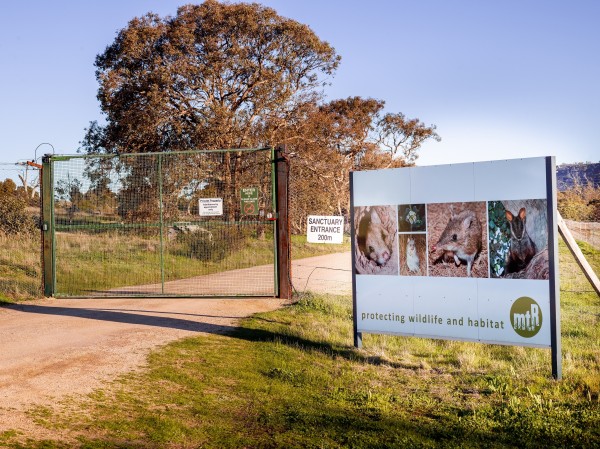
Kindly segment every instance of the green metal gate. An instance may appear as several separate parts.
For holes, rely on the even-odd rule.
[[[274,218],[276,207],[274,157],[273,148],[249,149],[107,155],[54,155],[45,157],[43,175],[46,295],[83,297],[90,296],[278,296],[276,231]]]

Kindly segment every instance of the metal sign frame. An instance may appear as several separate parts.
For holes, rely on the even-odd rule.
[[[397,207],[402,203],[391,201],[379,185],[373,192],[373,198],[365,200],[365,192],[358,192],[359,201],[357,203],[357,179],[360,179],[360,186],[372,185],[373,176],[380,180],[385,175],[388,183],[383,182],[390,191],[399,192],[401,185],[409,189],[408,197],[412,198],[419,186],[418,176],[428,170],[435,171],[435,177],[442,176],[446,166],[416,167],[368,172],[350,172],[351,241],[352,253],[353,326],[354,342],[355,347],[362,348],[362,332],[385,334],[414,336],[429,338],[469,341],[476,341],[484,343],[546,347],[552,350],[552,374],[555,379],[562,379],[562,367],[560,333],[560,299],[558,277],[558,253],[556,203],[556,174],[555,157],[549,157],[526,160],[531,165],[535,165],[538,179],[546,179],[542,189],[545,197],[546,207],[548,246],[548,265],[547,296],[549,300],[549,317],[545,318],[549,323],[549,344],[529,344],[522,342],[496,341],[477,338],[464,338],[439,334],[431,335],[401,331],[391,331],[389,326],[384,330],[366,330],[361,327],[362,316],[359,317],[358,311],[366,302],[361,296],[364,292],[359,285],[357,277],[361,277],[361,282],[368,278],[371,286],[381,281],[388,286],[372,294],[370,299],[378,298],[392,291],[396,292],[396,301],[402,301],[401,296],[408,298],[414,293],[398,290],[398,285],[410,285],[406,283],[394,284],[394,276],[371,276],[357,273],[356,256],[360,250],[357,246],[358,238],[356,220],[357,207],[362,207],[368,204],[388,204]],[[403,179],[409,179],[404,183],[398,182],[397,185],[388,185],[394,176],[394,170],[402,170]],[[496,163],[500,166],[512,166],[519,161],[493,161],[486,164]],[[474,172],[470,167],[478,163],[458,165],[463,166],[465,173]],[[436,280],[425,276],[422,281],[414,280],[423,286],[427,279]],[[485,203],[487,212],[488,201],[499,200],[503,198],[488,198]],[[501,178],[492,174],[491,184]],[[498,280],[502,282],[512,282],[520,285],[518,280]],[[539,283],[536,288],[542,288],[542,281],[534,281]],[[457,170],[457,165],[450,166],[452,170]],[[452,203],[452,199],[446,199],[444,202]],[[467,184],[466,180],[454,181]],[[427,242],[428,251],[432,242]],[[443,192],[442,197],[450,198]],[[479,179],[481,184],[486,179]],[[389,300],[386,304],[392,304]]]

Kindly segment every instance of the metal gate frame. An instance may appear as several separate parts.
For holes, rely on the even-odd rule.
[[[138,153],[122,155],[60,155],[48,154],[43,157],[42,180],[42,221],[41,219],[43,247],[43,288],[45,296],[52,297],[57,296],[56,281],[56,232],[57,226],[55,220],[55,189],[54,162],[74,159],[97,158],[101,157],[112,158],[122,156],[157,156],[159,167],[163,156],[192,154],[259,151],[270,151],[271,169],[271,196],[272,206],[275,213],[273,217],[264,221],[273,223],[273,239],[274,297],[290,298],[291,292],[289,253],[289,228],[287,208],[287,190],[289,166],[283,147],[269,148],[256,148],[188,151],[161,153]],[[162,215],[163,199],[160,191],[160,248],[162,293],[158,294],[152,293],[137,295],[102,295],[101,297],[222,297],[225,295],[216,295],[174,294],[164,293],[164,247],[163,243],[164,233],[164,220]],[[77,295],[77,297],[100,297],[95,295]],[[234,295],[244,297],[265,295]],[[159,181],[159,192],[162,188]]]

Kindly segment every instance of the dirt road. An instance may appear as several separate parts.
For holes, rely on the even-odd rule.
[[[282,301],[272,298],[242,299],[141,298],[103,299],[45,299],[0,308],[0,432],[10,429],[20,430],[29,435],[43,436],[47,431],[36,426],[25,412],[35,405],[51,405],[71,394],[85,394],[123,373],[142,367],[150,350],[174,340],[203,333],[222,333],[233,328],[239,319],[257,312],[272,310],[282,306]],[[344,253],[299,260],[293,264],[293,283],[297,291],[309,290],[336,293],[348,293],[351,288],[350,253]]]

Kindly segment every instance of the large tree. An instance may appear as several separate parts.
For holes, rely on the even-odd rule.
[[[417,150],[426,139],[440,140],[433,126],[428,126],[416,119],[408,119],[401,113],[383,113],[385,103],[381,100],[351,97],[318,104],[305,104],[295,119],[284,129],[280,129],[272,139],[287,144],[289,151],[293,154],[291,183],[292,227],[294,232],[304,233],[307,214],[349,215],[349,173],[354,170],[392,168],[413,165],[417,157]]]
[[[239,148],[266,144],[264,136],[255,132],[267,123],[275,127],[283,126],[301,103],[315,100],[320,84],[335,71],[340,59],[329,44],[320,40],[308,26],[280,16],[272,9],[256,4],[223,4],[213,0],[208,0],[200,5],[187,5],[179,8],[175,17],[161,18],[153,14],[134,19],[119,32],[115,40],[96,60],[96,76],[100,85],[98,98],[106,118],[106,125],[91,124],[84,142],[86,152],[117,153],[157,152],[196,149]],[[239,154],[225,153],[222,162],[225,189],[232,193],[237,189],[240,173]]]
[[[356,97],[324,103],[321,88],[335,72],[340,60],[333,47],[318,38],[308,26],[280,16],[272,9],[256,4],[226,4],[208,0],[201,4],[180,7],[174,17],[161,18],[153,14],[133,19],[96,60],[96,74],[99,85],[98,97],[107,124],[92,123],[82,144],[88,153],[136,153],[250,147],[285,143],[299,155],[294,173],[305,181],[314,178],[315,184],[331,190],[334,200],[326,200],[307,191],[303,198],[303,209],[321,213],[326,209],[339,213],[347,211],[348,171],[366,168],[395,167],[414,163],[418,148],[425,139],[438,138],[434,128],[400,114],[383,113],[384,101]],[[177,165],[186,168],[186,178],[201,185],[208,180],[217,195],[225,197],[225,207],[233,211],[235,197],[247,170],[239,152],[222,153],[210,170],[193,172],[199,165],[192,155]],[[152,217],[153,205],[140,203],[135,194],[142,189],[152,198],[152,184],[144,181],[156,179],[156,167],[141,159],[131,158],[124,167],[107,167],[124,173],[128,179],[122,185],[120,214],[136,220]],[[168,173],[162,184],[162,197],[180,201],[183,192],[191,198],[189,181],[182,183]],[[93,185],[107,181],[97,165],[86,171]]]
[[[241,147],[255,145],[253,130],[257,123],[265,120],[282,123],[297,104],[312,96],[322,81],[321,75],[330,76],[338,66],[339,58],[332,47],[318,38],[308,26],[280,16],[272,9],[256,4],[223,4],[209,0],[200,5],[188,5],[179,8],[176,16],[162,19],[153,14],[134,19],[117,36],[114,42],[96,59],[97,77],[100,87],[98,96],[108,124],[102,129],[102,139],[93,141],[108,151],[118,150],[132,152],[180,150],[195,148],[201,142],[203,149]]]

